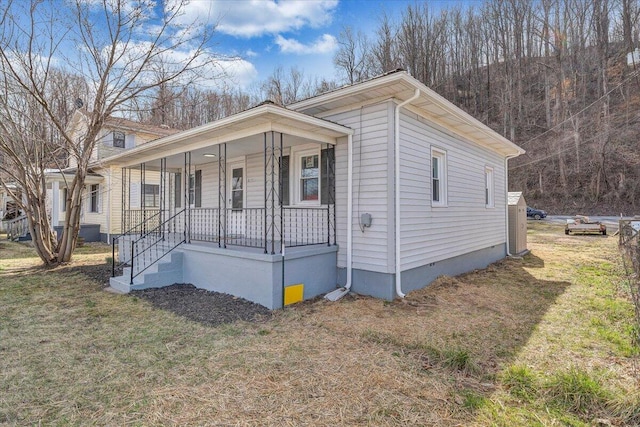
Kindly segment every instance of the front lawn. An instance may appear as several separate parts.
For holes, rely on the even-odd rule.
[[[335,303],[318,300],[290,307],[262,320],[210,326],[155,307],[147,300],[103,292],[109,246],[81,248],[70,265],[43,270],[30,247],[0,240],[0,423],[11,425],[39,424],[156,425],[522,425],[591,425],[597,421],[617,425],[640,425],[640,385],[637,374],[638,350],[631,343],[632,308],[625,295],[615,236],[565,236],[562,227],[530,222],[529,247],[533,252],[522,260],[510,259],[458,278],[445,277],[400,301],[389,302],[351,295]]]

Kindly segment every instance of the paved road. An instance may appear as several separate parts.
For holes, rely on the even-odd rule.
[[[616,216],[588,216],[592,220],[599,221],[603,223],[607,226],[608,231],[612,232],[618,229],[620,217]],[[541,220],[549,222],[556,224],[566,224],[566,220],[574,217],[570,215],[549,215],[545,219]],[[626,219],[630,219],[630,217],[625,217]]]

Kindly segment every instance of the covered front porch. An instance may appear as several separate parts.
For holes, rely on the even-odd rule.
[[[337,267],[335,181],[335,146],[341,138],[350,138],[351,129],[269,104],[265,104],[233,117],[159,140],[131,151],[121,162],[121,234],[113,239],[114,277],[122,270],[121,282],[128,282],[129,289],[163,286],[178,282],[191,283],[199,287],[241,296],[272,308],[282,306],[283,289],[291,285],[304,285],[304,299],[335,289]]]

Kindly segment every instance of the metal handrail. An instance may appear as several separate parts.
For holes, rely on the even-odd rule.
[[[130,284],[133,284],[133,279],[142,273],[180,245],[186,242],[186,236],[183,232],[181,239],[174,239],[179,233],[171,233],[170,229],[167,225],[176,223],[180,215],[186,213],[186,209],[183,209],[166,220],[154,229],[150,231],[131,243],[131,259]],[[149,243],[148,239],[153,236],[157,237],[155,241]],[[163,248],[160,244],[168,242],[169,246]],[[147,261],[146,254],[150,255]],[[143,250],[138,250],[141,245]]]
[[[139,234],[133,231],[143,229],[143,225],[156,217],[160,216],[162,212],[158,211],[150,217],[135,225],[118,236],[112,237],[112,277],[115,277],[115,273],[116,267],[120,267],[128,264],[132,260],[130,259],[126,260],[116,264],[115,251],[116,244],[120,238],[134,234]]]

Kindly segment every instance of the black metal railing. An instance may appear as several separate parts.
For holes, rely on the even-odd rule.
[[[8,240],[16,240],[20,237],[26,236],[29,230],[28,225],[28,221],[26,216],[21,216],[15,219],[7,220],[3,221],[4,225],[4,229],[6,230]]]
[[[167,214],[167,210],[163,211],[157,208],[147,209],[133,209],[125,210],[124,215],[124,227],[129,227],[130,234],[143,234],[150,230],[155,229],[162,221],[162,213]],[[129,224],[134,224],[133,226]]]
[[[317,207],[283,207],[281,216],[275,218],[277,233],[268,236],[264,208],[226,209],[223,216],[218,208],[195,208],[182,210],[159,224],[161,212],[156,210],[155,214],[146,218],[146,224],[137,224],[126,232],[112,240],[112,277],[124,267],[131,267],[130,280],[133,284],[133,279],[182,243],[191,240],[218,243],[219,247],[236,246],[266,249],[271,245],[279,251],[283,240],[286,246],[292,247],[323,244],[336,245],[335,222],[335,210],[332,205]],[[225,219],[224,224],[220,224],[220,218]]]
[[[328,207],[287,207],[283,208],[283,232],[285,244],[290,247],[323,244],[331,245],[336,243],[335,238],[335,224],[334,211],[331,206]]]
[[[192,240],[214,242],[223,247],[230,245],[258,248],[266,248],[271,241],[271,236],[265,236],[266,225],[264,208],[226,209],[226,220],[225,227],[220,227],[219,220],[221,216],[218,208],[191,208],[190,236]],[[335,244],[335,227],[334,208],[330,207],[284,207],[282,213],[282,224],[280,224],[280,218],[276,218],[278,233],[273,233],[279,250],[281,242],[279,232],[282,227],[282,237],[287,246],[300,246],[322,244]]]
[[[136,239],[131,238],[127,239],[122,239],[121,244],[130,252],[130,270],[129,274],[130,284],[133,284],[133,279],[142,273],[172,251],[177,247],[186,241],[186,233],[177,231],[182,228],[180,224],[184,223],[186,214],[186,210],[183,209],[160,224],[155,228],[150,230]]]
[[[139,210],[132,211],[127,210],[124,217],[130,219],[134,218],[143,221],[139,222],[135,222],[133,226],[125,231],[121,235],[112,237],[112,277],[115,277],[116,273],[121,271],[123,267],[128,267],[131,265],[130,250],[123,249],[125,240],[132,240],[141,235],[145,234],[146,230],[156,228],[152,226],[154,223],[159,224],[161,212],[157,210],[153,213],[148,215],[144,214],[138,214]]]

